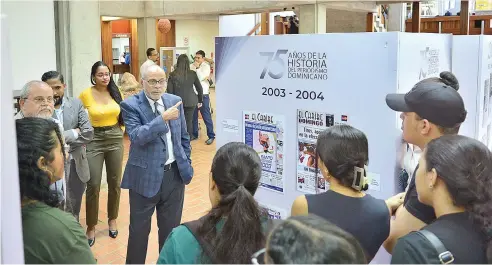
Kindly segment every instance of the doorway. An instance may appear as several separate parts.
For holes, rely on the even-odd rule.
[[[174,70],[174,66],[175,66],[177,62],[177,58],[182,54],[185,54],[189,56],[189,47],[160,47],[160,60],[159,58],[160,65],[166,73],[167,74],[168,74]],[[191,58],[191,57],[187,58],[190,60],[190,64],[192,63]]]

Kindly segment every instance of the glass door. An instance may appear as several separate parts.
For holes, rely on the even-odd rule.
[[[160,47],[160,65],[166,73],[167,75],[174,70],[174,66],[175,66],[177,62],[177,58],[182,54],[186,54],[189,56],[189,48],[187,47]],[[189,58],[190,62],[191,64],[191,59]]]

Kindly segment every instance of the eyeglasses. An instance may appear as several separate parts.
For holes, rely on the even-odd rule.
[[[46,103],[50,104],[54,102],[54,101],[53,97],[43,98],[45,97],[35,97],[34,99],[24,98],[26,100],[31,100],[35,102],[37,104],[42,104],[46,102]]]
[[[265,248],[262,249],[256,252],[252,255],[251,260],[252,264],[265,264],[264,259],[265,254],[266,250]]]
[[[148,84],[152,86],[157,86],[155,85],[159,84],[164,87],[167,87],[167,80],[165,79],[158,80],[152,79],[148,80],[145,80]]]

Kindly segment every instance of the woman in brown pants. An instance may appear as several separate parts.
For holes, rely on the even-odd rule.
[[[91,73],[91,82],[93,86],[88,88],[81,93],[79,97],[88,111],[90,120],[94,128],[94,135],[93,139],[87,146],[87,155],[90,171],[90,179],[87,184],[86,199],[86,214],[87,230],[86,234],[90,246],[93,246],[95,242],[95,227],[98,222],[99,202],[99,197],[102,175],[103,164],[105,161],[108,187],[108,214],[109,236],[113,238],[117,237],[118,233],[116,220],[118,216],[120,197],[120,187],[122,172],[123,146],[123,122],[121,117],[119,105],[123,98],[121,93],[112,78],[110,70],[103,62],[99,61],[92,66]]]

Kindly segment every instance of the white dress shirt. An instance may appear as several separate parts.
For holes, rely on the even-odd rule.
[[[165,163],[165,165],[172,164],[175,160],[175,159],[173,151],[173,147],[171,130],[169,124],[170,123],[167,123],[169,128],[168,132],[166,134],[166,144],[168,155],[168,159]],[[163,98],[159,98],[159,100],[157,100],[159,113],[164,113],[165,109],[162,99]],[[148,100],[153,112],[155,113],[155,101],[146,96]]]
[[[155,64],[155,62],[149,59],[148,59],[141,65],[140,70],[140,76],[142,77],[144,72],[146,69],[148,67]]]
[[[63,123],[63,112],[65,101],[63,101],[61,107],[57,109],[55,109],[55,113],[57,121],[57,123],[61,124],[61,128],[64,128]],[[79,135],[75,129],[71,129],[72,133],[74,134],[74,138],[76,138],[77,139]],[[65,131],[63,130],[60,132],[62,133]]]
[[[209,82],[206,78],[211,75],[211,70],[210,66],[207,62],[203,62],[197,69],[194,64],[190,64],[190,69],[196,72],[199,79],[201,83],[203,90],[203,94],[208,96],[209,92],[209,86],[210,86]],[[197,92],[195,88],[195,92],[197,95]]]

